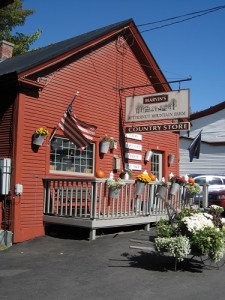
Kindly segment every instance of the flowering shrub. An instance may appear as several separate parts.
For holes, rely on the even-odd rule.
[[[146,183],[147,183],[151,182],[151,178],[148,174],[144,173],[140,174],[139,174],[136,179],[139,181]]]
[[[48,135],[49,133],[47,129],[41,127],[37,129],[36,132],[37,135]]]
[[[157,251],[162,252],[168,252],[170,253],[180,261],[182,261],[190,252],[190,242],[188,238],[184,236],[179,236],[175,237],[167,237],[163,238],[159,237],[155,239],[155,246]]]
[[[215,205],[211,205],[207,213],[200,210],[188,209],[181,210],[176,219],[176,222],[172,224],[166,220],[157,222],[156,227],[158,236],[155,240],[157,251],[165,251],[169,252],[179,260],[191,253],[195,255],[207,255],[212,261],[217,262],[223,258],[225,251],[225,219],[221,218],[220,215],[224,208]]]
[[[120,178],[119,178],[116,180],[112,178],[108,178],[106,182],[106,186],[112,189],[121,189],[123,185],[124,187],[126,183]]]

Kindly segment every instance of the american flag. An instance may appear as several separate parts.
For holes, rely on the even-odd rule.
[[[69,106],[67,110],[63,115],[58,125],[64,133],[65,136],[72,142],[76,145],[79,150],[82,150],[86,148],[94,138],[97,127],[93,125],[88,124],[76,118],[75,114],[74,114],[71,106]]]

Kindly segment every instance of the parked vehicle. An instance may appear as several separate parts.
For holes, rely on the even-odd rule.
[[[215,201],[215,199],[214,198],[218,196],[217,195],[222,197],[224,191],[224,206],[225,208],[225,176],[221,175],[212,175],[194,174],[187,175],[195,180],[195,183],[198,183],[201,187],[201,188],[203,192],[203,187],[206,183],[208,186],[208,203],[209,205],[213,204],[212,201],[212,199],[214,199],[213,201]],[[198,204],[201,208],[202,204],[203,198],[203,193],[199,193],[195,198],[195,204]],[[221,194],[218,194],[219,191],[223,191]],[[217,202],[218,203],[218,200],[216,200]],[[220,204],[216,204],[219,205],[221,205]]]
[[[208,198],[209,204],[210,205],[214,204],[222,207],[225,209],[225,189],[220,189],[222,190],[213,191],[209,192]]]

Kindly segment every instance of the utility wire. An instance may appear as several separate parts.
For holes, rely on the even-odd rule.
[[[181,20],[180,20],[167,24],[162,25],[154,27],[150,29],[148,29],[141,31],[141,33],[150,31],[173,25],[179,23],[187,21],[195,18],[200,17],[207,14],[212,13],[214,12],[225,8],[225,5],[215,7],[208,9],[194,12],[183,15],[178,16],[169,18],[162,20],[141,24],[136,26],[139,27],[156,24],[166,22],[166,21],[178,19],[183,17],[192,16]]]

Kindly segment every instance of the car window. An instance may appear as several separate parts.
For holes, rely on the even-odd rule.
[[[207,182],[209,185],[222,185],[222,180],[218,177],[212,177],[208,179]]]
[[[195,183],[201,184],[205,184],[206,182],[206,177],[199,177],[195,179]]]

